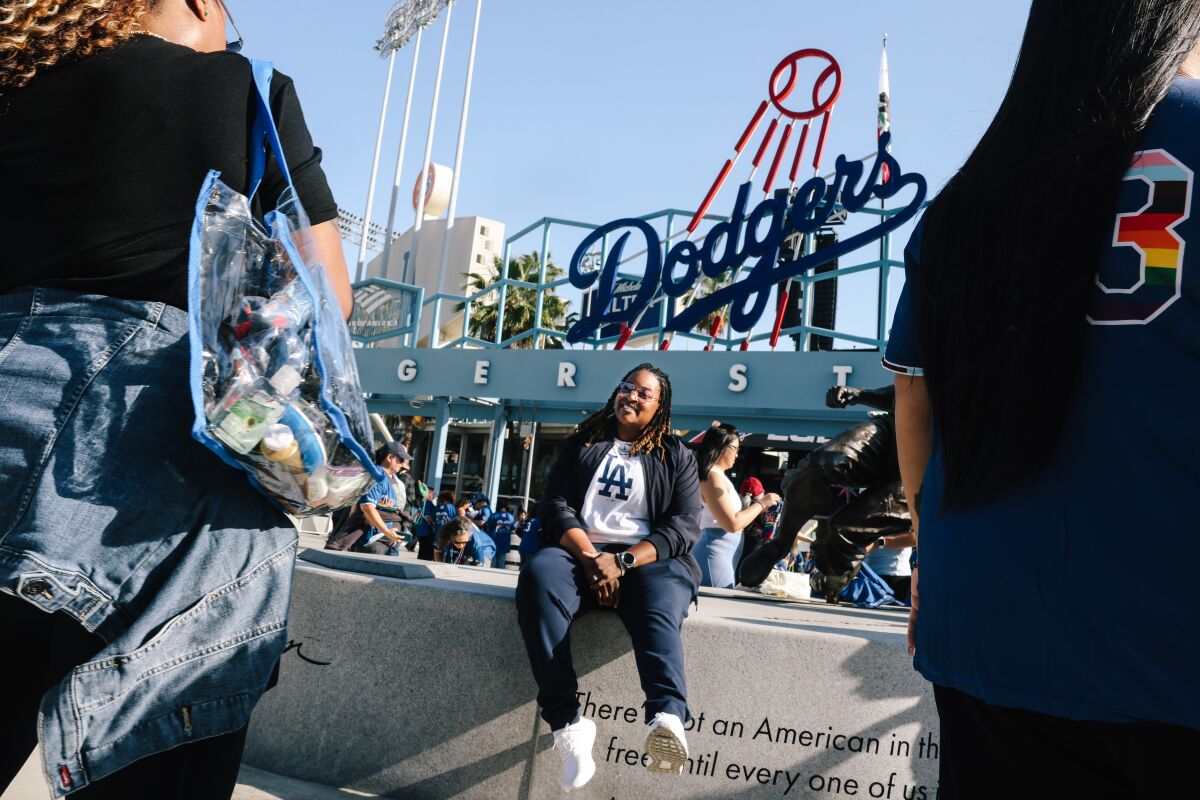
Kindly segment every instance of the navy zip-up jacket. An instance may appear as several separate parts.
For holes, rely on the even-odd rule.
[[[657,453],[642,452],[641,457],[646,483],[646,492],[651,531],[645,540],[654,545],[658,560],[681,558],[691,570],[698,586],[701,575],[699,566],[691,552],[700,535],[698,515],[701,505],[698,470],[694,455],[676,436],[664,438],[665,457],[661,461]],[[542,543],[558,544],[566,531],[572,528],[586,529],[579,516],[587,488],[614,443],[611,436],[583,447],[583,437],[577,434],[566,440],[551,472],[539,513]]]

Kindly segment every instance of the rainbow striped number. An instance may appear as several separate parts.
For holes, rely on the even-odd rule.
[[[1135,212],[1118,214],[1114,228],[1112,247],[1132,247],[1138,252],[1140,259],[1139,279],[1130,287],[1116,287],[1109,268],[1104,268],[1096,278],[1097,290],[1087,321],[1095,325],[1128,325],[1149,323],[1180,297],[1184,260],[1185,242],[1173,229],[1189,216],[1194,173],[1162,148],[1138,152],[1123,180],[1141,180],[1149,185],[1147,204]]]

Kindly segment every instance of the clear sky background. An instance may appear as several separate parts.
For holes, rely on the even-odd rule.
[[[978,3],[955,0],[833,0],[747,0],[737,3],[708,0],[484,0],[458,206],[458,216],[479,214],[504,221],[510,234],[546,215],[599,223],[667,208],[695,209],[765,91],[772,68],[789,52],[810,46],[827,50],[839,60],[845,79],[825,150],[825,172],[839,153],[856,158],[874,149],[877,83],[882,35],[887,32],[894,154],[905,170],[926,175],[932,196],[969,154],[1003,98],[1028,12],[1028,0]],[[246,55],[271,60],[294,79],[315,141],[324,151],[324,165],[339,206],[363,213],[387,66],[373,49],[392,0],[275,0],[226,0],[246,40]],[[452,165],[475,1],[454,3],[432,160]],[[412,226],[411,194],[424,148],[444,14],[423,36],[402,178],[398,230]],[[411,43],[397,55],[373,220],[385,224],[411,60]],[[873,335],[874,278],[843,279],[838,329]],[[728,213],[735,185],[746,176],[739,166],[711,211]],[[576,242],[552,241],[555,261],[564,267]],[[875,257],[865,254],[842,261],[845,266]],[[892,253],[898,259],[904,231]]]

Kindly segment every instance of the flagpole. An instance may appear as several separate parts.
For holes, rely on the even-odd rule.
[[[887,262],[890,251],[889,234],[884,234],[878,242],[880,247],[877,298],[878,302],[877,317],[877,338],[882,340],[886,334],[887,296],[887,284],[889,277],[889,267]],[[887,34],[883,33],[883,40],[880,71],[879,99],[881,118],[877,136],[881,136],[886,129],[890,133],[890,85],[887,61]],[[881,222],[886,221],[886,200],[880,197]]]

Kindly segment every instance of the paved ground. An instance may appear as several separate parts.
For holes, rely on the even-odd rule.
[[[239,775],[239,782],[232,800],[349,800],[355,798],[375,796],[348,789],[341,789],[279,776],[244,764]],[[35,752],[34,757],[29,760],[12,785],[0,796],[0,800],[48,800],[51,796],[41,776],[37,759],[40,755]]]

